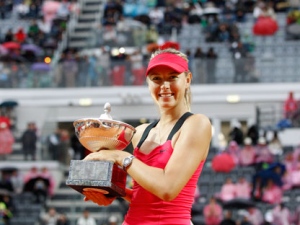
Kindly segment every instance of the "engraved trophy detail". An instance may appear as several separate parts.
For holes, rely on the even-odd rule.
[[[135,128],[128,124],[117,120],[113,120],[110,114],[111,110],[111,105],[107,102],[104,106],[104,113],[98,118],[85,118],[74,121],[73,125],[75,129],[75,133],[81,144],[87,149],[92,152],[95,152],[103,150],[124,150],[129,144],[135,132]],[[127,173],[122,168],[110,161],[95,161],[71,160],[68,178],[65,184],[70,187],[81,193],[82,193],[84,188],[90,188],[99,189],[99,192],[108,193],[108,196],[125,196],[125,192]]]

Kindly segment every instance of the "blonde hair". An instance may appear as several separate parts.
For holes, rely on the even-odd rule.
[[[186,54],[183,53],[175,49],[171,48],[168,48],[164,49],[159,49],[155,51],[151,54],[150,61],[156,56],[163,53],[169,53],[177,55],[181,57],[188,62],[189,61]]]
[[[183,53],[178,50],[171,48],[168,48],[164,49],[159,49],[152,53],[150,59],[150,61],[156,56],[163,53],[169,53],[177,55],[187,61],[187,64],[189,61],[187,55]],[[189,86],[185,91],[185,95],[184,96],[186,105],[189,111],[190,111],[191,107],[191,98],[192,100],[191,94],[191,90]],[[192,73],[189,71],[185,71],[187,72],[184,72],[186,76],[190,73]]]

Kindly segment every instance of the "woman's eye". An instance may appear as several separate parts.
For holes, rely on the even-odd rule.
[[[153,76],[151,79],[151,80],[156,81],[161,80],[161,78],[157,76]]]
[[[172,76],[168,79],[173,80],[174,80],[178,78],[178,76]]]

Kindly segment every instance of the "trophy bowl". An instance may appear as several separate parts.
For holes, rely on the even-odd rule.
[[[88,118],[76,120],[73,124],[75,129],[75,133],[81,144],[86,148],[92,152],[96,152],[103,149],[109,149],[122,150],[126,148],[130,143],[135,130],[132,126],[127,124],[120,121],[97,118]]]
[[[124,150],[129,145],[136,130],[130,125],[121,121],[113,120],[110,114],[111,108],[109,103],[106,103],[104,107],[104,113],[98,118],[87,118],[79,119],[73,122],[75,133],[81,144],[87,149],[92,152],[97,152],[103,150]],[[117,165],[110,161],[95,161],[71,160],[68,179],[67,179],[66,184],[70,187],[81,193],[82,193],[85,188],[92,188],[97,189],[103,193],[107,193],[110,196],[124,196],[125,192],[127,173]]]

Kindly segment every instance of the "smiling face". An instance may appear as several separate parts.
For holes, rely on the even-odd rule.
[[[148,82],[148,86],[151,93],[153,99],[157,104],[161,108],[172,108],[180,106],[186,106],[185,95],[186,89],[190,86],[191,78],[191,74],[183,72],[184,73],[179,73],[172,69],[166,66],[158,66],[150,70],[147,78]]]

